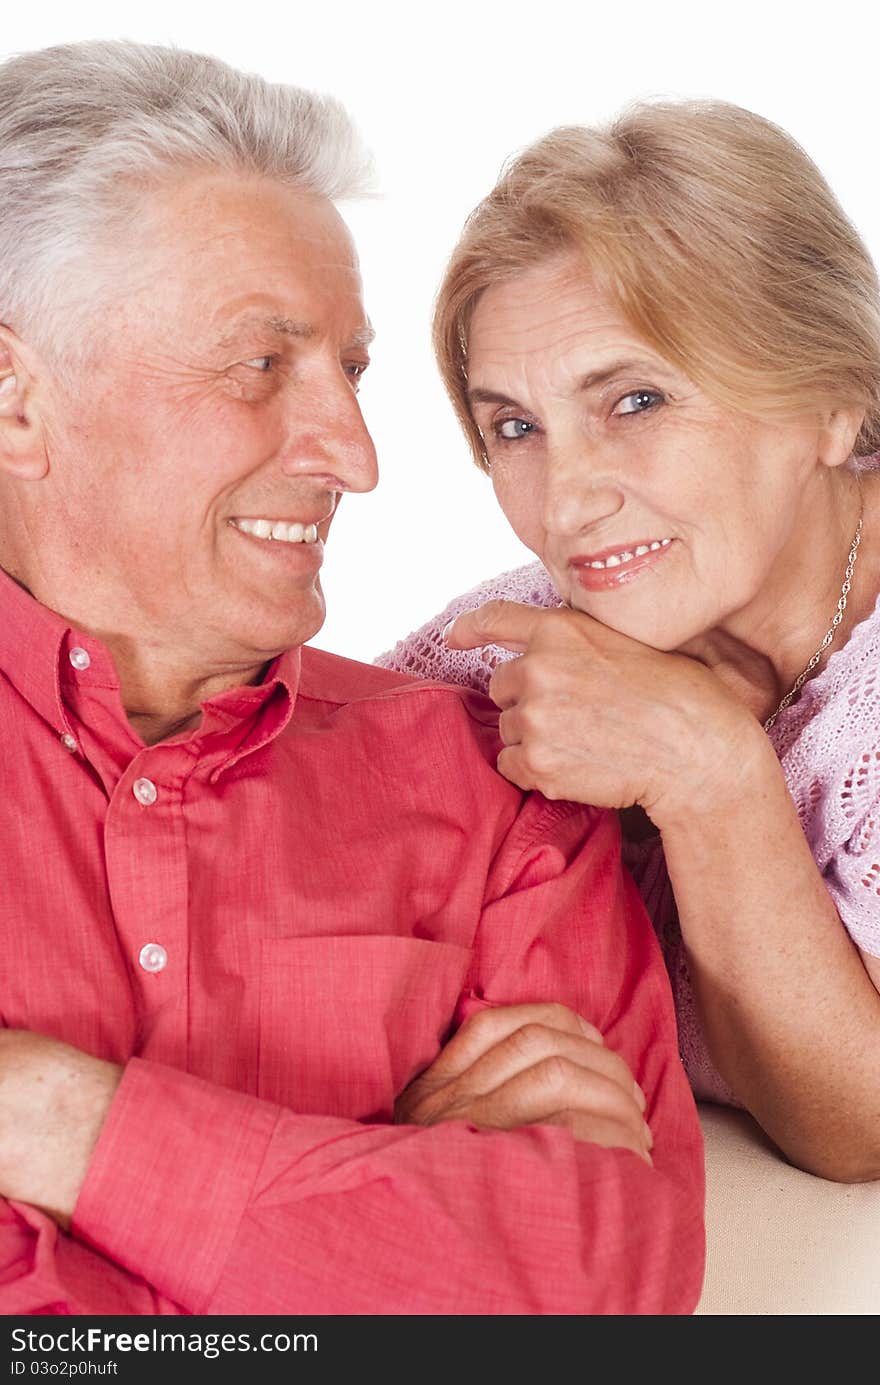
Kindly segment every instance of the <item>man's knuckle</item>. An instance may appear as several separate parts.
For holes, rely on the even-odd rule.
[[[525,1024],[518,1028],[510,1037],[511,1047],[515,1053],[528,1059],[544,1053],[547,1047],[547,1028],[534,1020]]]
[[[570,1008],[559,1002],[547,1002],[543,1012],[544,1022],[551,1027],[567,1030],[571,1029],[574,1016]]]
[[[544,1058],[538,1066],[541,1079],[551,1091],[561,1093],[567,1089],[576,1066],[567,1058],[559,1054],[553,1054]]]
[[[499,1021],[495,1011],[491,1008],[484,1008],[473,1015],[462,1025],[459,1033],[466,1039],[482,1043],[487,1042],[496,1029]]]

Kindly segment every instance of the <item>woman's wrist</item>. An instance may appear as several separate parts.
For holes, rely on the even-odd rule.
[[[769,797],[788,796],[785,781],[775,752],[761,724],[743,708],[733,708],[716,735],[699,735],[690,739],[685,765],[671,774],[669,783],[645,809],[665,839],[679,832],[691,833],[703,825],[717,837],[718,824],[743,811],[753,811]]]

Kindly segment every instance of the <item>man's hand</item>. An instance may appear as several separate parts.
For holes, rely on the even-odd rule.
[[[92,1057],[64,1043],[25,1031],[0,1030],[0,1195],[38,1207],[67,1228],[101,1128],[122,1075],[121,1067]]]
[[[465,1120],[479,1127],[509,1129],[531,1124],[560,1125],[569,1129],[577,1140],[609,1147],[628,1148],[650,1164],[652,1136],[643,1118],[645,1099],[624,1060],[605,1047],[599,1031],[561,1004],[532,1004],[482,1010],[465,1023],[435,1061],[398,1098],[395,1121],[429,1126],[447,1120]]]

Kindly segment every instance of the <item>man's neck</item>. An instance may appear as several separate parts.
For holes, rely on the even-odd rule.
[[[130,724],[148,746],[197,728],[201,721],[201,705],[229,688],[259,683],[264,675],[266,663],[230,667],[207,674],[191,669],[184,672],[178,666],[173,668],[158,657],[144,660],[140,649],[136,658],[130,657],[130,650],[114,648],[114,639],[103,637],[112,655],[120,680],[121,698]]]
[[[80,621],[73,612],[61,610],[49,602],[49,607],[77,629],[100,640],[110,653],[119,679],[121,700],[130,724],[148,746],[197,728],[201,720],[201,705],[227,689],[260,682],[271,659],[242,652],[239,658],[232,657],[226,662],[207,669],[190,649],[181,649],[160,639],[136,640],[118,631],[104,629],[92,621]],[[41,600],[9,560],[0,562],[0,566],[12,580],[35,600]]]

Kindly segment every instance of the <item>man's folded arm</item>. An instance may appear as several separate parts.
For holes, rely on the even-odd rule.
[[[479,1132],[455,1122],[430,1128],[365,1126],[335,1118],[299,1117],[173,1071],[135,1060],[130,1064],[77,1212],[75,1229],[106,1254],[146,1278],[164,1295],[196,1313],[685,1313],[694,1307],[701,1273],[700,1203],[680,1178],[645,1164],[631,1152],[575,1143],[567,1131],[542,1125],[511,1132]]]
[[[493,868],[461,1016],[481,1006],[549,999],[567,1004],[593,1022],[626,1059],[646,1093],[654,1140],[653,1169],[631,1152],[577,1142],[561,1127],[535,1126],[512,1131],[481,1131],[457,1122],[432,1127],[369,1125],[288,1111],[149,1062],[129,1063],[76,1208],[75,1233],[192,1312],[485,1313],[679,1313],[692,1311],[699,1293],[703,1263],[701,1144],[692,1099],[678,1059],[672,1006],[658,949],[634,890],[620,868],[615,822],[608,814],[596,814],[585,832],[583,812],[533,799],[523,812]]]
[[[294,1112],[146,1060],[130,1060],[114,1099],[75,1209],[73,1237],[156,1291],[156,1304],[135,1311],[173,1311],[174,1303],[193,1313],[392,1313],[454,1314],[687,1313],[697,1301],[703,1264],[701,1148],[693,1105],[677,1056],[673,1015],[659,953],[634,891],[620,870],[616,829],[608,815],[598,813],[585,833],[583,812],[538,801],[527,805],[494,866],[459,1019],[478,1008],[547,999],[566,1004],[596,1025],[627,1062],[645,1091],[654,1139],[653,1168],[630,1151],[577,1142],[564,1128],[539,1125],[508,1131],[482,1131],[458,1121],[430,1127],[370,1124]]]

